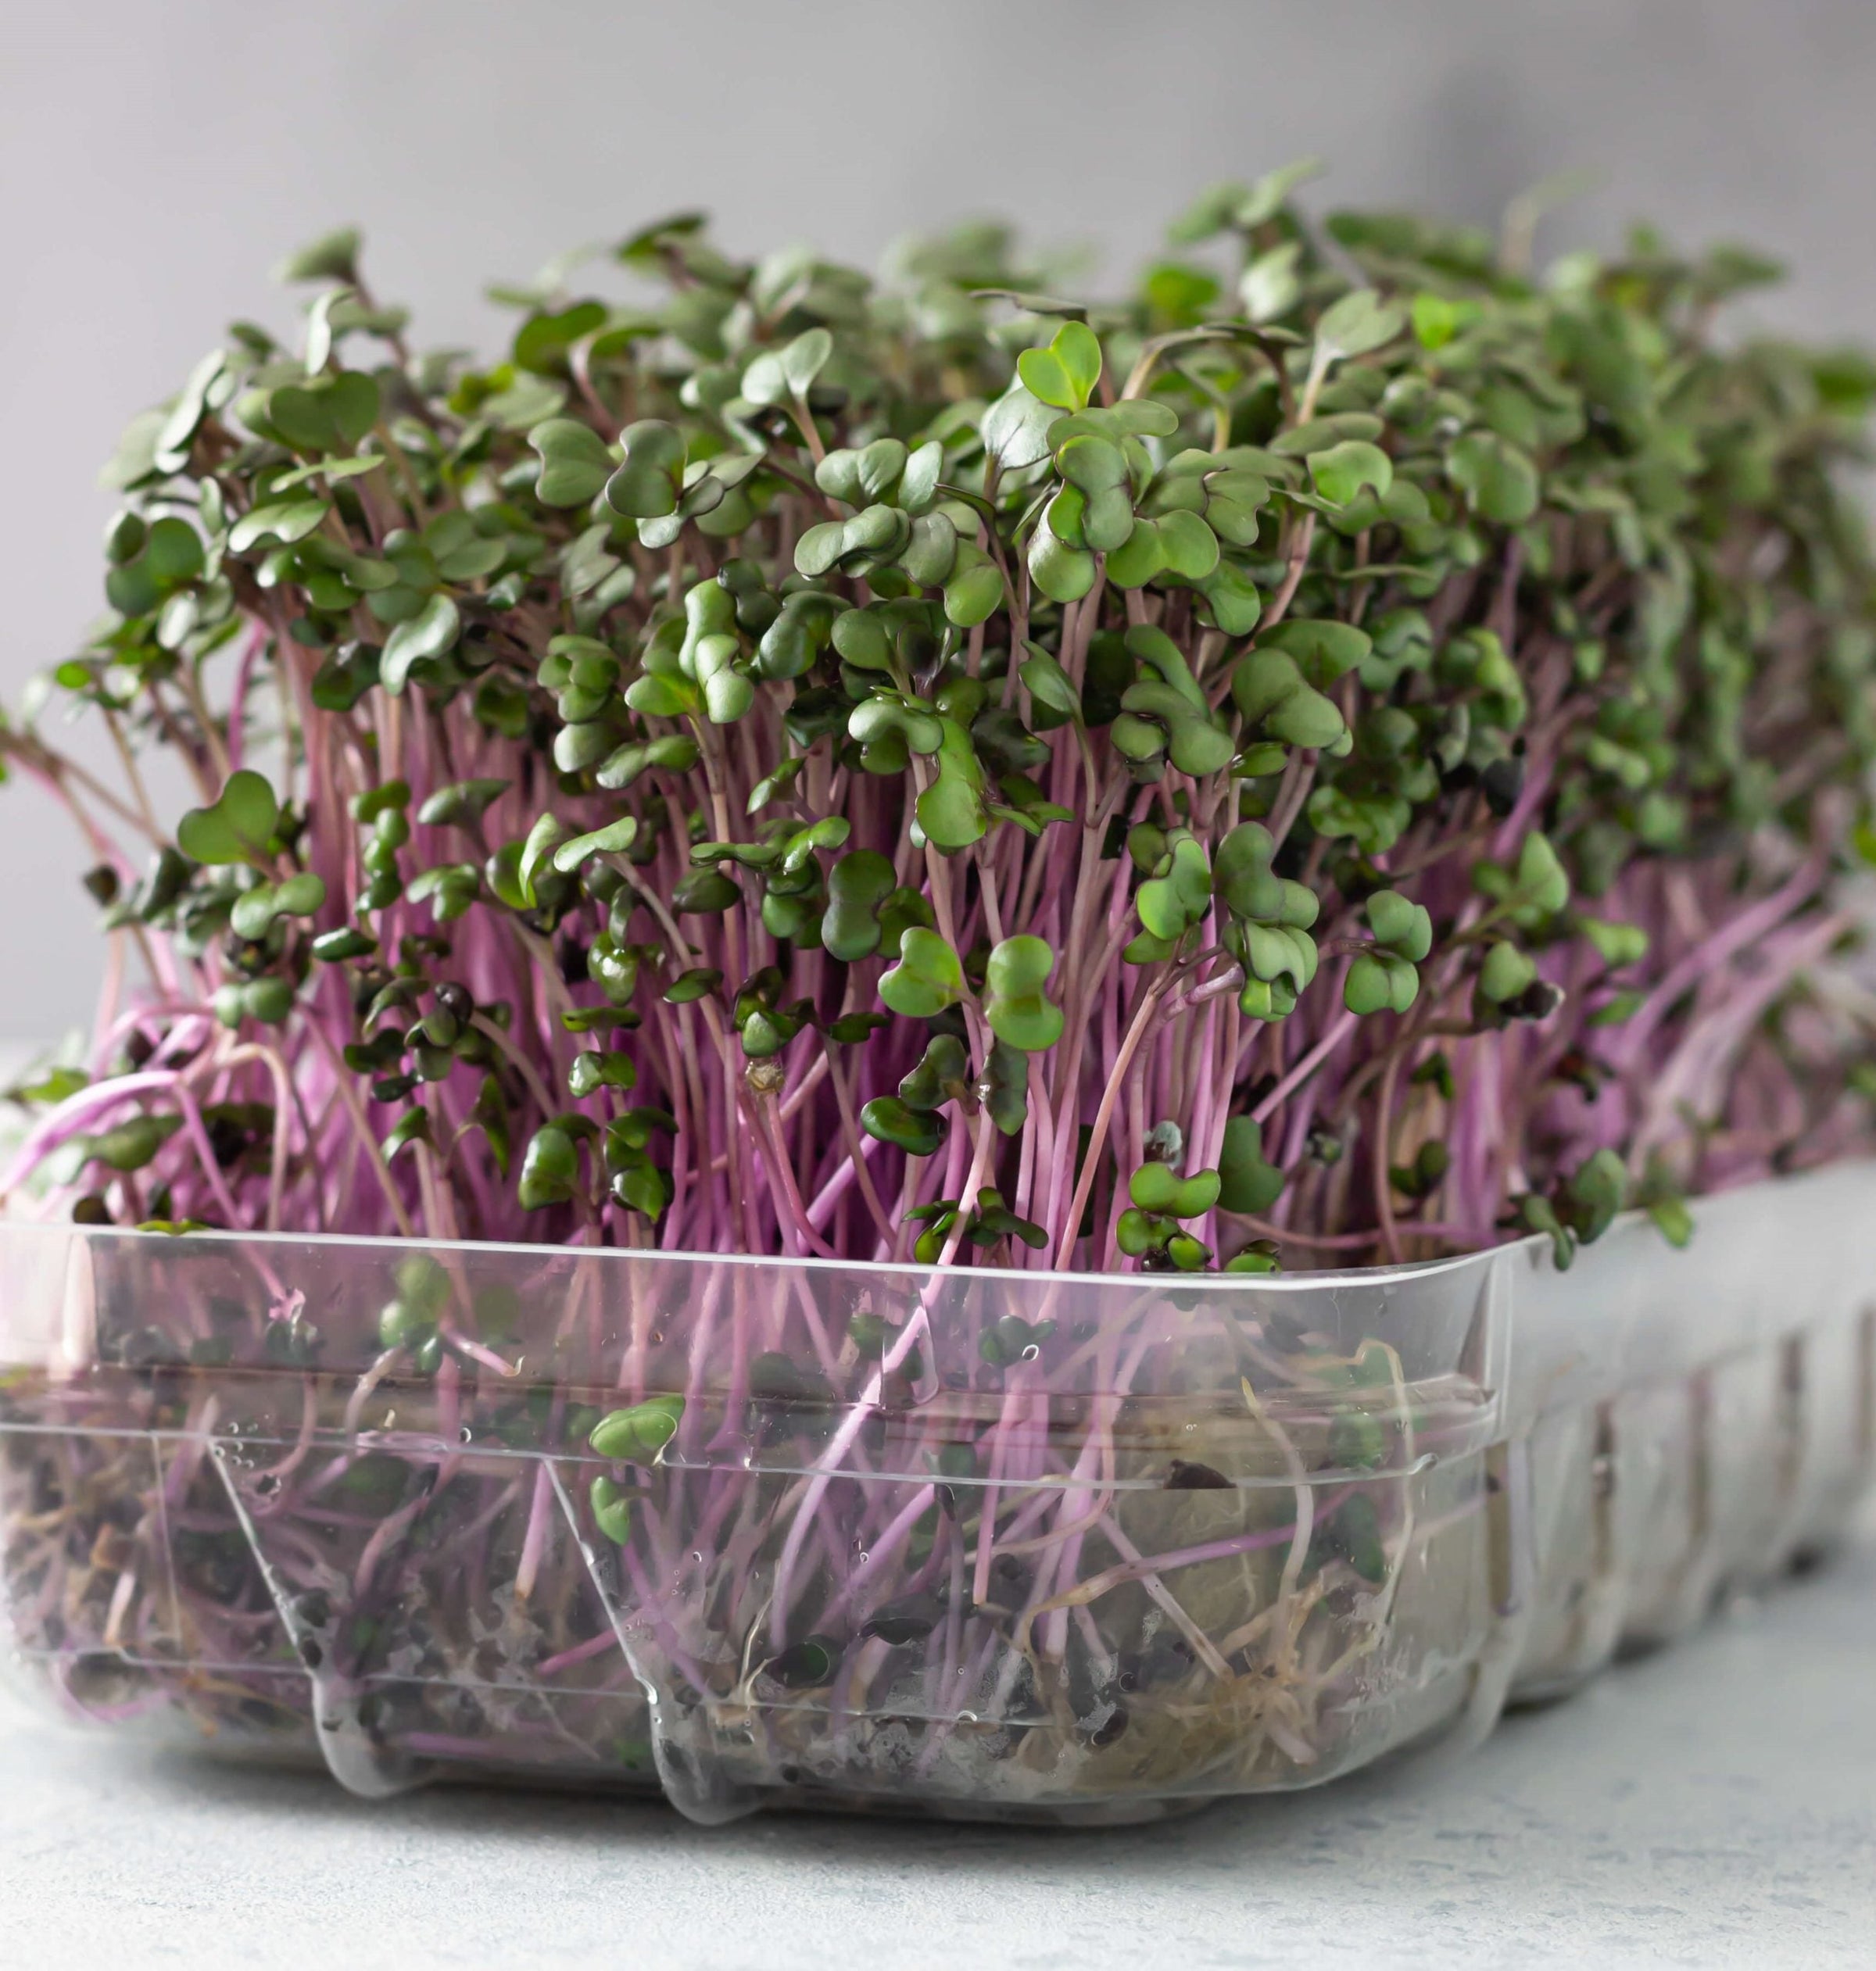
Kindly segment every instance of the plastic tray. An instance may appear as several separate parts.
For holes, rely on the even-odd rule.
[[[10,1658],[38,1693],[81,1717],[170,1731],[231,1753],[322,1761],[349,1790],[374,1796],[449,1776],[654,1789],[700,1821],[789,1804],[1067,1822],[1144,1819],[1222,1794],[1314,1785],[1416,1743],[1483,1736],[1508,1701],[1566,1693],[1625,1646],[1670,1639],[1733,1587],[1762,1584],[1841,1530],[1871,1471],[1876,1384],[1876,1167],[1854,1164],[1706,1201],[1687,1251],[1627,1221],[1560,1275],[1538,1240],[1432,1266],[1267,1279],[1059,1276],[597,1251],[0,1226],[0,1560]],[[641,1411],[632,1457],[602,1461],[588,1440],[599,1418],[676,1391],[686,1398],[674,1435]]]

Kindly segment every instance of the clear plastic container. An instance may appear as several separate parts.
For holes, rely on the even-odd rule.
[[[1069,1822],[1141,1820],[1226,1794],[1315,1785],[1416,1743],[1482,1736],[1509,1700],[1565,1693],[1626,1645],[1670,1638],[1733,1587],[1761,1583],[1841,1530],[1871,1470],[1876,1375],[1876,1166],[1851,1165],[1706,1201],[1690,1250],[1673,1251],[1645,1221],[1625,1222],[1559,1274],[1540,1239],[1431,1266],[1262,1279],[1073,1276],[550,1249],[0,1226],[0,1571],[10,1660],[37,1692],[80,1717],[174,1733],[231,1754],[315,1760],[367,1796],[450,1776],[662,1790],[699,1820],[786,1805]]]

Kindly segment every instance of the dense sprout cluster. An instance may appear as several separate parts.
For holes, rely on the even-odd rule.
[[[1570,257],[1538,277],[1483,235],[1396,216],[1305,216],[1287,173],[1202,198],[1129,300],[1082,305],[1038,294],[1004,232],[979,227],[910,249],[888,285],[799,252],[732,261],[686,216],[507,292],[521,317],[503,360],[413,352],[339,234],[285,270],[316,289],[298,350],[243,324],[127,436],[111,474],[127,503],[106,535],[108,623],[0,735],[0,762],[51,787],[85,828],[114,959],[94,1058],[18,1090],[38,1111],[13,1185],[38,1169],[79,1218],[1079,1268],[1250,1269],[1426,1256],[1539,1229],[1567,1256],[1634,1201],[1681,1236],[1683,1195],[1867,1144],[1870,1002],[1844,972],[1842,877],[1863,848],[1876,610],[1860,520],[1832,475],[1856,450],[1876,374],[1860,357],[1712,336],[1715,309],[1772,270],[1736,252],[1681,260],[1645,236],[1616,261]],[[102,721],[124,767],[110,788],[55,749],[43,708],[63,698]],[[153,746],[177,760],[197,792],[178,824],[155,811],[138,762]]]

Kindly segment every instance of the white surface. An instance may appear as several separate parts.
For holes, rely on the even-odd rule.
[[[1227,1805],[1159,1828],[1079,1834],[816,1819],[762,1819],[704,1832],[660,1808],[458,1790],[367,1805],[320,1780],[260,1773],[111,1746],[0,1710],[0,1966],[41,1970],[174,1963],[357,1971],[428,1966],[601,1966],[620,1971],[1208,1971],[1208,1967],[1396,1967],[1869,1966],[1876,1951],[1876,1527],[1842,1561],[1667,1653],[1616,1669],[1570,1703],[1512,1719],[1467,1758],[1409,1764],[1307,1795]]]

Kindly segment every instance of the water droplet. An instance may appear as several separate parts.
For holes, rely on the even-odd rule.
[[[471,1443],[473,1440],[473,1433],[470,1426],[464,1425],[459,1431],[459,1441],[464,1445]]]
[[[693,1563],[700,1565],[704,1564],[704,1554],[700,1551],[693,1551],[691,1555]]]

